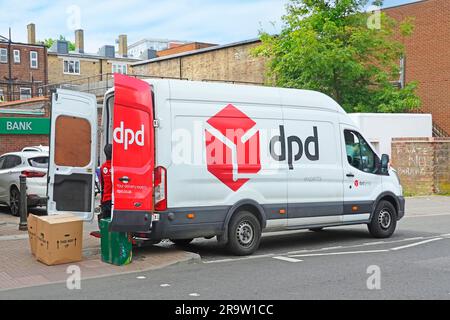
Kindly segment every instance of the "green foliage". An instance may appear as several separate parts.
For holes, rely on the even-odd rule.
[[[48,48],[49,48],[58,40],[68,41],[69,49],[69,51],[75,51],[75,45],[73,42],[66,40],[66,38],[64,36],[60,35],[58,39],[51,39],[53,38],[44,39],[43,44]]]
[[[270,84],[284,87],[316,90],[330,95],[349,112],[401,112],[419,108],[420,100],[415,93],[417,83],[410,83],[400,90],[391,83],[400,78],[400,61],[404,49],[401,43],[395,40],[395,34],[410,35],[413,31],[412,19],[407,19],[400,24],[382,12],[379,16],[381,29],[368,28],[368,19],[373,17],[371,12],[363,12],[369,0],[292,0],[287,6],[287,14],[283,17],[284,27],[279,35],[274,36],[261,32],[262,45],[255,50],[255,55],[268,57],[268,77]],[[383,4],[381,0],[376,0],[377,5]]]

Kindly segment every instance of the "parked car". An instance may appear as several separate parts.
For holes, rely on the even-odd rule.
[[[0,203],[6,204],[10,207],[12,215],[17,216],[20,214],[20,174],[27,176],[27,203],[29,207],[46,206],[48,160],[49,156],[48,152],[27,151],[23,152],[8,153],[0,156]]]
[[[26,147],[22,149],[22,152],[49,152],[49,147],[47,146],[38,145],[40,146],[36,146]]]

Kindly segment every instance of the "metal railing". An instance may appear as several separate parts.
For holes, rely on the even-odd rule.
[[[54,83],[42,86],[41,88],[45,95],[49,95],[55,89],[67,89],[94,94],[99,97],[102,97],[108,90],[114,86],[114,73],[104,73],[106,74],[101,74],[58,83]],[[189,80],[185,78],[168,77],[148,75],[140,75],[130,74],[128,76],[140,79],[150,79],[148,78],[164,79]]]

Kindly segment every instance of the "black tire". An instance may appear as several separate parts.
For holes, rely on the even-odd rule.
[[[180,246],[186,246],[190,244],[193,240],[194,239],[171,239],[169,240],[175,244],[175,245]]]
[[[397,222],[397,213],[395,207],[389,202],[384,200],[379,202],[376,208],[371,221],[368,225],[368,228],[371,235],[376,238],[387,238],[391,237],[394,232],[396,228]]]
[[[261,238],[261,225],[258,219],[251,212],[245,211],[240,211],[233,216],[230,222],[228,230],[228,241],[227,245],[229,250],[232,254],[240,256],[251,255],[258,249]]]
[[[11,214],[14,216],[20,216],[20,194],[19,190],[15,187],[12,187],[10,193],[10,206],[9,204]]]
[[[310,231],[315,232],[319,232],[323,231],[324,228],[322,227],[318,228],[313,228],[309,229]]]

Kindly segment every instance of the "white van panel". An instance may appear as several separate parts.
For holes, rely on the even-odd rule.
[[[261,105],[237,103],[229,100],[226,105],[220,101],[193,101],[179,100],[171,100],[172,124],[172,163],[168,170],[169,207],[174,208],[219,205],[232,205],[243,199],[251,199],[262,204],[280,204],[285,205],[287,201],[286,166],[271,160],[268,140],[274,132],[274,124],[282,123],[282,112],[280,106]],[[260,134],[260,141],[261,171],[255,175],[236,174],[238,178],[252,178],[238,192],[234,192],[210,173],[207,169],[207,160],[205,138],[205,130],[215,131],[206,121],[222,110],[227,104],[231,104],[243,112],[255,122]],[[192,150],[182,147],[184,146],[192,146]]]

